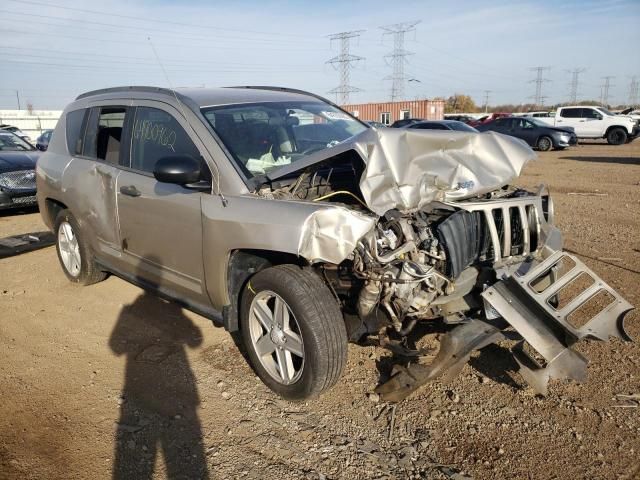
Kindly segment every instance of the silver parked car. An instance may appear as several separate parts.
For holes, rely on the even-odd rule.
[[[510,185],[535,154],[522,141],[495,133],[439,132],[399,129],[372,129],[328,101],[303,91],[266,87],[242,87],[177,91],[147,87],[120,87],[82,94],[66,109],[37,168],[38,202],[45,222],[56,233],[58,257],[70,281],[86,285],[105,279],[108,272],[151,290],[240,333],[253,369],[272,390],[289,399],[313,397],[337,382],[346,363],[347,341],[371,337],[402,355],[415,355],[402,342],[418,322],[441,322],[448,331],[433,362],[398,369],[392,378],[377,389],[385,400],[399,400],[432,379],[457,373],[473,350],[503,338],[504,329],[514,330],[520,337],[513,350],[527,380],[541,393],[551,377],[585,378],[587,360],[571,347],[585,336],[606,341],[610,335],[627,339],[621,319],[633,307],[576,258],[562,251],[562,237],[553,223],[553,202],[544,186],[532,193]],[[603,296],[598,308],[589,307],[591,300]]]

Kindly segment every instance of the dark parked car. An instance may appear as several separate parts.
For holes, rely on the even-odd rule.
[[[36,148],[41,151],[46,151],[48,147],[51,136],[53,132],[53,130],[49,129],[51,130],[44,130],[41,135],[37,138],[36,143]]]
[[[8,131],[0,131],[0,209],[25,207],[36,204],[36,191],[35,168],[39,154],[33,146],[16,135]]]
[[[454,120],[442,120],[438,121],[426,121],[416,122],[404,128],[415,129],[442,130],[470,132],[479,132],[476,129],[460,121]]]
[[[24,133],[17,127],[11,125],[5,124],[0,124],[0,130],[7,131],[15,134],[27,142],[31,143],[32,141],[30,137]]]
[[[548,151],[554,148],[561,149],[577,144],[577,137],[574,130],[569,127],[562,128],[549,126],[548,124],[535,118],[525,117],[510,117],[508,118],[500,118],[476,127],[480,131],[493,131],[504,134],[514,136],[523,140],[533,147],[535,147],[542,151]]]
[[[394,122],[389,126],[392,128],[402,128],[414,123],[423,121],[423,119],[415,118],[404,118],[406,119],[401,119]]]

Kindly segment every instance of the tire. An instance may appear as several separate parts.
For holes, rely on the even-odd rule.
[[[347,360],[347,333],[339,306],[329,289],[314,272],[292,265],[281,265],[262,270],[252,277],[242,292],[240,310],[240,323],[242,339],[251,365],[258,376],[271,390],[286,399],[299,400],[315,397],[332,386],[339,380]],[[274,311],[284,312],[279,321]]]
[[[90,285],[101,281],[106,278],[107,274],[98,268],[93,255],[89,247],[83,238],[78,223],[69,210],[66,209],[59,212],[54,223],[54,230],[56,241],[56,251],[62,268],[65,274],[70,281],[81,285]]]
[[[536,145],[539,151],[550,151],[553,147],[553,140],[548,136],[541,136],[537,141]]]
[[[617,127],[613,128],[608,132],[606,137],[608,144],[613,145],[622,145],[626,143],[628,136],[624,128]]]

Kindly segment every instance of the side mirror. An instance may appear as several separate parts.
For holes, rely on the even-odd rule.
[[[184,185],[199,182],[201,175],[201,162],[190,155],[180,154],[175,155],[170,155],[160,158],[156,163],[155,168],[153,173],[155,178],[160,182]]]

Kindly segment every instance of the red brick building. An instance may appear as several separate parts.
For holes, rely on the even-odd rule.
[[[369,121],[376,121],[388,125],[399,119],[410,118],[417,118],[429,120],[440,120],[444,118],[445,100],[429,100],[420,100],[378,103],[372,103],[343,105],[340,107],[362,120]]]

